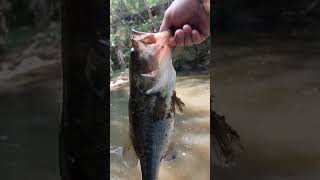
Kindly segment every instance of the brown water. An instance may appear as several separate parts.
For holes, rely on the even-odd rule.
[[[192,75],[178,75],[176,85],[177,96],[183,100],[186,106],[185,114],[181,115],[177,114],[175,126],[178,139],[177,143],[178,147],[178,157],[174,161],[168,162],[162,162],[159,175],[159,180],[210,180],[210,140],[209,103],[210,105],[209,92],[210,82],[208,73],[204,74],[193,73]],[[111,126],[110,147],[111,150],[110,155],[111,162],[110,167],[110,176],[112,180],[140,180],[140,171],[139,167],[133,169],[129,169],[124,166],[121,154],[123,145],[127,137],[128,125],[128,86],[126,86],[111,92],[110,97]]]
[[[15,75],[7,80],[0,81],[0,116],[0,179],[5,180],[59,180],[58,143],[59,124],[60,114],[59,115],[61,100],[61,82],[59,70],[60,66],[49,64],[51,65],[34,69],[28,73],[24,72]]]
[[[279,40],[271,38],[242,39],[231,37],[229,39],[215,39],[215,55],[217,63],[214,71],[213,82],[216,93],[216,108],[218,112],[225,114],[228,121],[240,134],[246,149],[241,155],[236,168],[223,169],[215,166],[212,174],[213,180],[320,180],[320,154],[319,133],[320,121],[319,115],[320,95],[320,40]],[[59,179],[58,156],[58,123],[61,100],[61,82],[59,65],[40,68],[29,73],[15,76],[6,83],[1,83],[0,96],[0,179],[9,180],[52,180]],[[209,84],[207,76],[192,72],[190,76],[183,75],[178,77],[177,84],[177,92],[187,105],[186,113],[182,116],[177,115],[177,131],[180,138],[178,159],[169,163],[162,163],[160,178],[168,180],[182,179],[207,180],[209,175]],[[128,86],[117,91],[111,92],[111,179],[126,179],[130,177],[139,176],[140,171],[126,169],[121,161],[121,149],[128,126],[127,108]]]
[[[313,38],[293,39],[279,39],[268,36],[249,39],[242,39],[231,37],[216,40],[216,66],[213,78],[216,94],[216,110],[225,114],[227,119],[234,128],[238,130],[246,149],[240,156],[240,160],[235,168],[224,169],[220,167],[214,167],[213,179],[220,180],[315,180],[320,179],[320,145],[319,141],[320,133],[320,40],[313,40]]]

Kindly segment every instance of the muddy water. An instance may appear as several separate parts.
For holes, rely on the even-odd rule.
[[[193,75],[178,75],[176,84],[177,96],[181,98],[186,105],[186,109],[184,115],[177,115],[175,125],[178,138],[177,142],[178,148],[178,155],[177,159],[168,163],[166,162],[162,162],[159,180],[208,180],[210,175],[210,139],[209,106],[210,102],[209,97],[209,91],[210,82],[208,74],[193,73]],[[123,145],[127,137],[128,125],[128,86],[126,85],[125,87],[112,91],[110,95],[111,129],[111,135],[110,140],[111,144],[110,149],[111,149],[110,156],[111,161],[110,168],[110,176],[112,180],[140,180],[140,172],[139,167],[133,169],[129,169],[124,166],[121,155]]]
[[[11,85],[9,87],[1,86],[2,90],[0,94],[0,112],[1,116],[0,121],[0,179],[7,180],[56,180],[60,179],[59,175],[58,150],[58,124],[61,99],[61,79],[55,79],[48,78],[47,74],[38,74],[42,79],[33,78],[38,82],[27,83],[28,85],[24,84],[18,87]],[[19,78],[23,82],[27,82],[26,79],[23,80]],[[3,89],[8,89],[5,93]],[[47,76],[45,78],[41,75]]]
[[[279,39],[270,37],[242,40],[232,37],[228,40],[224,39],[216,40],[216,66],[213,78],[216,94],[216,110],[225,114],[227,119],[236,130],[242,135],[242,140],[247,150],[240,154],[238,165],[232,169],[223,169],[219,167],[214,167],[213,177],[217,180],[313,180],[320,179],[320,145],[319,140],[320,134],[319,130],[320,124],[320,41],[311,39],[307,41],[296,39]]]

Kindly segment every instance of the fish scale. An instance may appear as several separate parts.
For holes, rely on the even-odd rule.
[[[164,112],[161,114],[155,113],[154,108],[157,108],[157,104],[154,103],[154,106],[149,107],[149,109],[145,108],[142,112],[135,112],[133,118],[134,122],[132,121],[133,136],[132,141],[140,161],[142,172],[143,180],[155,179],[158,173],[159,168],[161,159],[165,150],[165,148],[168,142],[168,136],[170,128],[170,121],[165,117],[166,113]],[[152,95],[156,97],[149,97],[144,103],[148,104],[148,103],[157,102],[156,100],[158,95]],[[145,94],[141,94],[138,96],[145,96]],[[142,116],[144,118],[138,118]]]

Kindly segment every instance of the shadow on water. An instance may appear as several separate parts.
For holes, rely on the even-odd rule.
[[[171,179],[180,180],[186,180],[197,179],[202,180],[209,179],[210,153],[210,137],[209,106],[210,102],[209,95],[209,76],[207,72],[206,74],[194,75],[178,75],[176,85],[177,96],[182,99],[187,106],[183,115],[176,114],[175,128],[178,139],[177,146],[178,144],[178,155],[177,159],[171,162],[162,162],[159,174],[159,180],[167,180]],[[122,151],[122,147],[127,137],[128,125],[128,85],[115,91],[112,91],[110,96],[111,128],[111,135],[110,139],[111,145],[111,164],[110,175],[112,180],[140,180],[140,170],[138,166],[136,169],[129,169],[124,166],[121,155]]]

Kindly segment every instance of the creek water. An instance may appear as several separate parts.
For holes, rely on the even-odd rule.
[[[320,124],[319,108],[320,104],[320,41],[311,37],[299,38],[291,37],[287,38],[283,37],[263,36],[252,38],[242,37],[216,38],[216,67],[211,80],[214,85],[216,94],[215,107],[218,112],[226,115],[226,119],[241,135],[242,142],[246,149],[240,154],[238,164],[233,168],[214,167],[212,177],[217,180],[313,180],[320,179],[320,145],[319,140],[320,134],[319,130]]]
[[[32,71],[32,73],[26,74],[10,79],[11,83],[4,84],[0,83],[1,87],[0,100],[0,113],[1,115],[0,122],[0,179],[7,180],[56,180],[60,179],[59,175],[58,148],[58,128],[60,116],[61,92],[61,79],[58,78],[59,74],[58,65],[50,68],[43,67],[38,71]]]
[[[315,180],[320,179],[320,158],[319,129],[320,125],[319,116],[320,92],[320,41],[312,39],[306,40],[291,39],[283,40],[268,38],[259,38],[234,41],[239,38],[230,37],[230,40],[215,40],[215,50],[216,64],[212,78],[212,84],[215,89],[215,107],[218,113],[225,114],[227,120],[241,135],[242,142],[246,149],[241,153],[237,165],[233,168],[214,167],[210,177],[219,180]],[[61,85],[60,66],[51,66],[47,68],[42,67],[27,74],[16,76],[5,83],[1,83],[0,96],[0,160],[0,178],[6,180],[59,180],[58,153],[58,124],[61,101]],[[177,95],[186,103],[186,111],[184,115],[177,115],[176,126],[179,138],[178,145],[178,158],[170,163],[163,163],[160,172],[160,180],[177,180],[181,179],[208,180],[209,173],[209,76],[191,72],[190,75],[179,75],[177,81]],[[140,172],[136,169],[130,170],[124,166],[121,157],[121,152],[128,128],[127,102],[128,98],[128,85],[111,93],[111,142],[110,151],[111,166],[110,173],[111,179],[120,180],[138,177]]]
[[[203,74],[193,73],[190,75],[178,75],[176,85],[177,96],[185,103],[186,107],[184,114],[176,114],[175,126],[177,137],[177,148],[178,156],[174,161],[168,162],[162,162],[159,174],[159,180],[206,180],[210,179],[210,116],[209,108],[210,102],[209,96],[210,94],[210,81],[208,73]],[[123,145],[126,140],[128,131],[128,92],[129,88],[126,84],[126,86],[111,92],[110,97],[110,117],[111,130],[110,143],[111,143],[110,148],[111,149],[110,156],[111,161],[110,168],[110,176],[112,180],[140,180],[141,173],[139,167],[135,168],[129,169],[124,165],[121,154]]]

